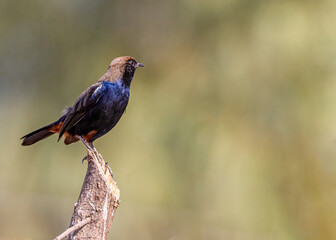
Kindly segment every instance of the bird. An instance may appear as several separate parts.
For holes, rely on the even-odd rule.
[[[107,133],[116,125],[125,111],[128,104],[130,92],[130,86],[136,69],[145,65],[138,62],[131,56],[122,56],[112,60],[105,74],[95,83],[86,89],[76,100],[73,106],[65,108],[61,117],[56,121],[32,132],[22,137],[22,145],[27,146],[31,145],[52,135],[58,132],[58,142],[64,135],[64,143],[67,145],[81,140],[90,151],[95,150],[93,142]]]

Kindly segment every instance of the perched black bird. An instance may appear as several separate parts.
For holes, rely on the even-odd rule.
[[[129,56],[125,56],[116,58],[112,61],[108,68],[106,73],[94,84],[85,90],[77,99],[73,106],[65,109],[63,114],[59,120],[30,133],[22,137],[23,141],[21,145],[25,146],[33,144],[55,133],[59,133],[59,141],[64,134],[64,143],[69,144],[76,142],[80,139],[90,147],[94,149],[92,142],[110,131],[118,122],[125,110],[128,103],[131,83],[136,69],[145,65],[139,63],[133,58]]]

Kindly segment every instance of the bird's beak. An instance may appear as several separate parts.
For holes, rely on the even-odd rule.
[[[137,63],[137,68],[139,67],[143,67],[145,66],[141,63]]]

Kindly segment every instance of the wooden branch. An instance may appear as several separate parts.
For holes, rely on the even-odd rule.
[[[91,218],[87,218],[82,221],[71,227],[70,227],[61,234],[55,238],[53,239],[56,240],[60,240],[66,237],[72,233],[73,232],[77,230],[85,225],[91,221]]]
[[[69,231],[64,237],[68,236],[68,240],[82,240],[80,239],[91,240],[97,239],[102,240],[106,240],[117,208],[119,204],[120,191],[113,179],[112,172],[101,156],[97,151],[88,151],[88,167],[79,198],[75,206],[70,225]],[[74,230],[70,231],[71,227],[76,226],[84,221],[89,218],[91,220]]]

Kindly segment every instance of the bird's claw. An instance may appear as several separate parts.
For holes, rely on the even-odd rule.
[[[113,179],[114,176],[113,173],[111,169],[108,165],[108,161],[107,163],[106,161],[105,166],[108,170],[110,173]]]
[[[84,157],[82,160],[82,165],[84,162],[84,161],[89,159],[89,155],[88,154],[85,156]]]

